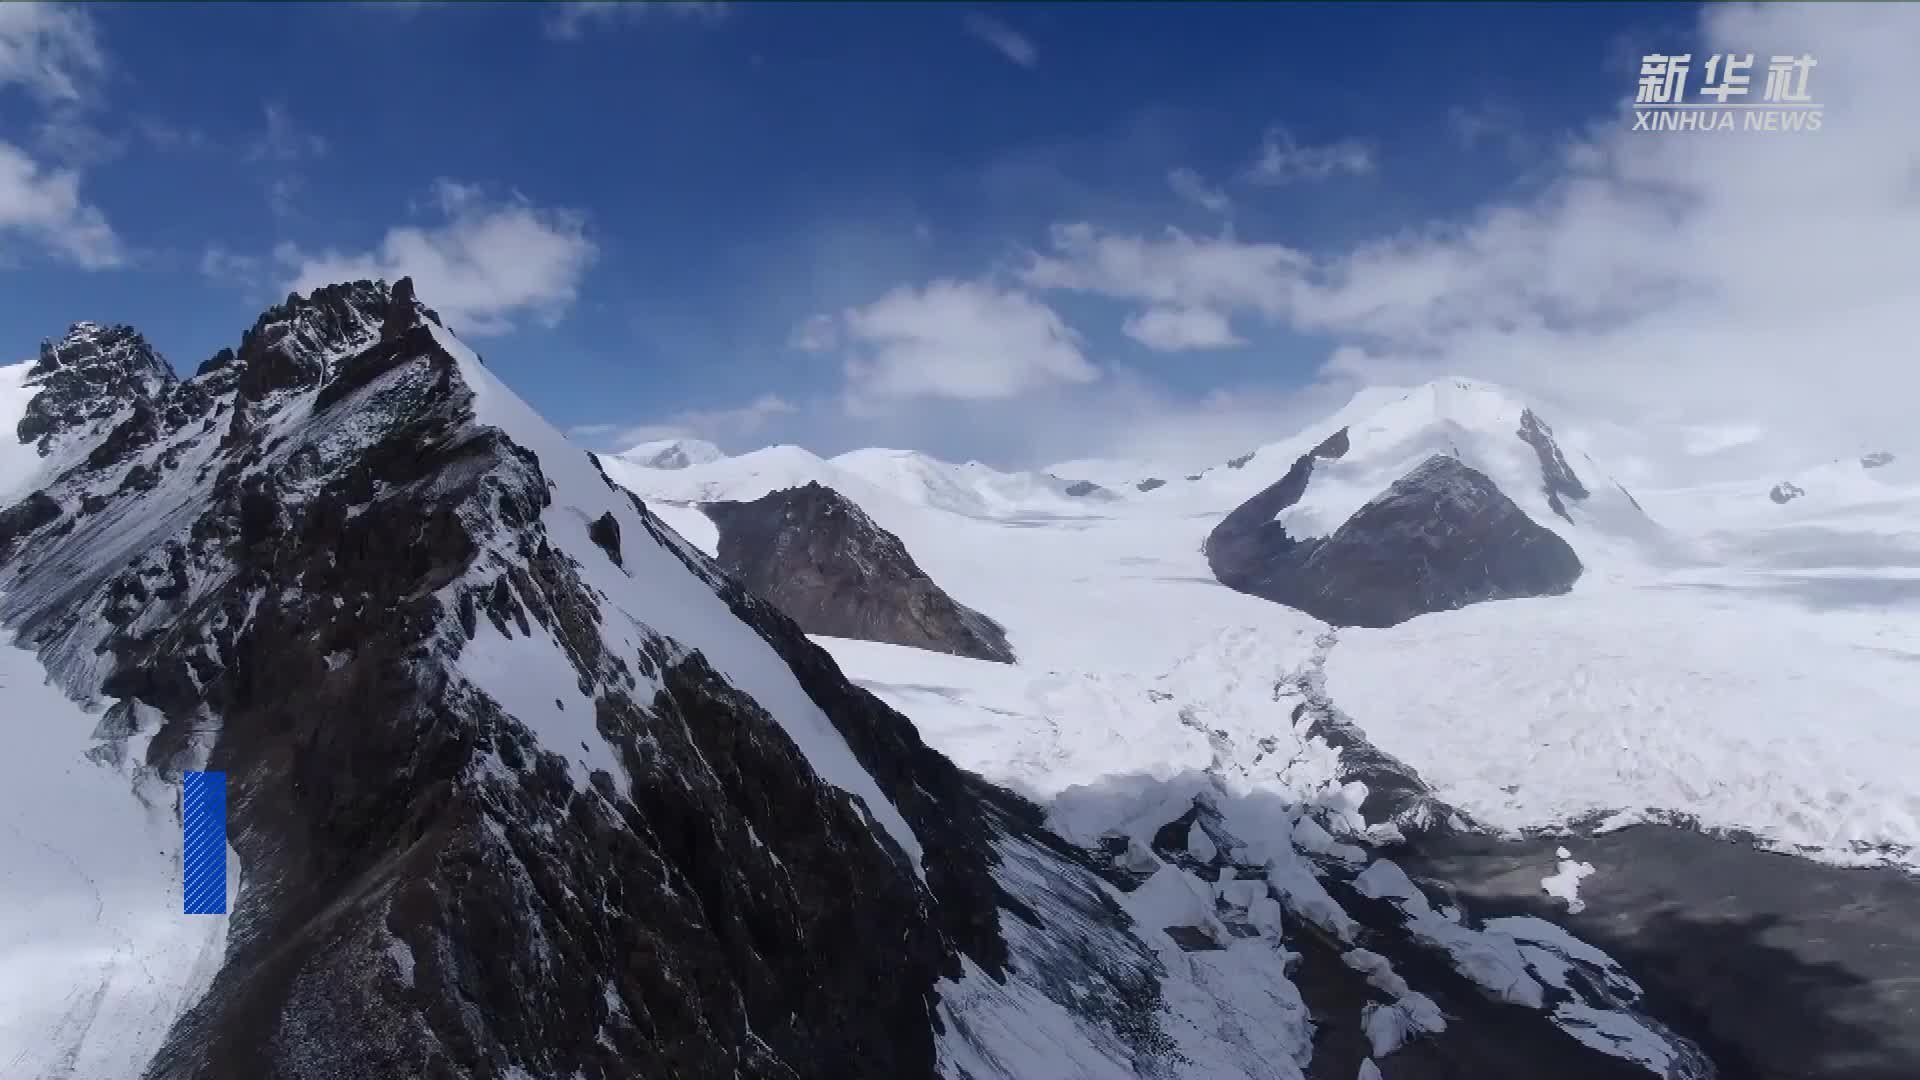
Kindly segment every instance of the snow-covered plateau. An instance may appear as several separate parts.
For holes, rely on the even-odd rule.
[[[1448,801],[1488,825],[1515,831],[1625,815],[1683,815],[1711,828],[1743,830],[1817,858],[1920,866],[1920,586],[1920,483],[1843,463],[1804,503],[1772,504],[1765,482],[1630,494],[1576,449],[1566,457],[1592,494],[1558,515],[1549,507],[1535,450],[1515,435],[1526,407],[1510,391],[1466,380],[1445,380],[1408,390],[1369,389],[1325,423],[1256,451],[1246,462],[1097,503],[1061,499],[1027,476],[945,464],[908,452],[862,451],[823,461],[796,447],[776,447],[668,474],[608,468],[698,544],[711,548],[717,534],[687,501],[748,498],[810,480],[841,490],[897,536],[953,597],[1005,624],[1021,663],[1011,671],[862,642],[830,643],[845,668],[915,720],[932,741],[968,767],[1045,799],[1074,783],[1208,765],[1213,728],[1235,732],[1242,753],[1276,733],[1271,688],[1307,665],[1323,625],[1294,611],[1218,587],[1200,549],[1226,512],[1280,477],[1300,454],[1341,428],[1352,433],[1348,454],[1316,472],[1308,494],[1280,517],[1293,536],[1325,535],[1428,452],[1453,453],[1484,471],[1536,521],[1572,543],[1587,569],[1568,595],[1480,603],[1379,629],[1342,628],[1324,658],[1328,693],[1380,749],[1409,763]],[[1034,496],[1014,504],[1004,494],[1030,485]],[[1308,749],[1280,753],[1297,770]]]

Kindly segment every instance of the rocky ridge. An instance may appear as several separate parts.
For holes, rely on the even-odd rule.
[[[225,965],[150,1066],[154,1078],[401,1076],[909,1077],[935,1075],[942,1036],[967,1017],[942,1003],[937,984],[1013,975],[1003,918],[1040,920],[1051,895],[1085,893],[1092,879],[1074,852],[1044,834],[1031,807],[964,774],[922,744],[907,721],[849,684],[788,618],[746,592],[603,477],[579,485],[592,460],[544,459],[484,416],[503,389],[466,357],[404,282],[333,286],[270,309],[242,339],[183,382],[133,339],[82,325],[50,349],[49,385],[84,384],[98,395],[55,393],[29,432],[63,462],[52,482],[0,512],[10,536],[0,574],[0,617],[71,696],[105,704],[96,759],[164,777],[210,766],[230,776],[230,835],[245,870]],[[1157,976],[1111,903],[1076,901],[1087,941],[1073,970],[1111,1006],[1075,1009],[1151,1051]],[[552,716],[504,700],[465,657],[504,649],[567,673]],[[751,633],[746,656],[714,657],[681,641],[687,626],[649,610],[661,588],[704,601]],[[822,779],[817,735],[796,743],[794,709],[815,710],[886,808]],[[723,674],[752,661],[800,695],[774,713]],[[583,726],[582,754],[555,738],[568,708]],[[1011,851],[1024,857],[1017,900],[998,869]],[[589,738],[601,741],[609,767],[579,768]],[[592,510],[592,542],[571,540],[575,517]],[[882,808],[912,834],[880,827]]]

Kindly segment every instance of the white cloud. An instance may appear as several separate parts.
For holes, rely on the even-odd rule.
[[[1180,351],[1242,346],[1246,342],[1235,334],[1227,317],[1218,311],[1202,307],[1157,306],[1129,316],[1123,325],[1124,333],[1149,348],[1161,351]]]
[[[215,244],[204,251],[199,266],[200,273],[212,281],[253,291],[271,281],[269,263],[261,257],[237,253]]]
[[[1340,174],[1363,175],[1371,173],[1375,166],[1373,147],[1368,143],[1351,137],[1322,145],[1302,145],[1284,128],[1275,127],[1268,130],[1254,162],[1244,176],[1249,182],[1266,185],[1280,185],[1301,181],[1320,181]]]
[[[1474,106],[1452,105],[1447,111],[1447,125],[1454,137],[1461,145],[1472,148],[1491,142],[1511,142],[1522,137],[1522,125],[1517,114],[1512,108],[1494,103],[1486,103]]]
[[[938,280],[922,288],[899,287],[867,305],[842,312],[834,322],[835,339],[841,343],[849,406],[867,412],[885,402],[924,397],[957,400],[997,400],[1054,385],[1093,382],[1100,371],[1084,357],[1079,337],[1051,308],[1024,292],[982,282]],[[809,323],[816,335],[821,325],[816,318]]]
[[[100,210],[79,197],[79,173],[66,169],[47,169],[21,149],[0,141],[0,258],[7,254],[6,240],[10,236],[24,237],[62,260],[87,269],[104,269],[123,265],[127,258],[121,242]]]
[[[558,321],[575,301],[579,284],[598,253],[582,215],[572,210],[539,208],[520,198],[492,202],[468,186],[442,181],[433,192],[444,221],[430,227],[408,225],[389,228],[377,250],[348,254],[329,249],[315,254],[287,244],[275,250],[275,259],[287,269],[286,287],[297,292],[345,280],[412,276],[423,301],[434,307],[461,332],[482,336],[512,330],[512,319],[526,312],[549,325]]]
[[[94,25],[88,13],[77,7],[49,3],[0,2],[0,89],[10,85],[21,86],[38,99],[49,104],[78,102],[90,96],[92,87],[107,73],[107,59],[97,42]]]
[[[1241,242],[1226,235],[1215,238],[1193,236],[1171,227],[1155,238],[1103,231],[1084,223],[1057,225],[1050,232],[1050,254],[1034,254],[1021,274],[1026,284],[1036,288],[1081,291],[1163,307],[1225,311],[1248,308],[1276,315],[1285,308],[1299,280],[1312,265],[1308,255],[1282,244]]]
[[[591,29],[658,16],[710,21],[718,21],[731,13],[731,6],[723,0],[582,0],[557,5],[545,24],[546,35],[557,40],[579,40]]]
[[[969,34],[987,44],[1011,62],[1026,69],[1037,66],[1038,56],[1037,49],[1030,39],[1003,22],[981,13],[973,12],[966,15],[965,26]]]
[[[1198,172],[1190,168],[1180,167],[1169,172],[1168,181],[1171,188],[1180,198],[1213,213],[1223,214],[1231,210],[1231,201],[1224,191],[1208,184]]]
[[[793,403],[777,395],[764,394],[740,406],[713,410],[686,410],[654,422],[628,426],[613,424],[582,425],[567,430],[570,438],[617,452],[645,442],[668,439],[694,437],[720,442],[751,438],[766,429],[770,422],[798,411]]]
[[[794,328],[789,340],[789,347],[808,352],[824,352],[832,350],[838,343],[838,324],[832,315],[818,314],[805,320]]]
[[[73,167],[88,167],[104,163],[119,157],[126,147],[127,138],[109,132],[96,125],[80,107],[56,107],[36,128],[33,141],[38,152],[56,162]]]
[[[1508,383],[1614,421],[1623,429],[1762,428],[1749,445],[1773,454],[1825,456],[1911,440],[1920,380],[1913,327],[1920,268],[1920,130],[1906,113],[1920,96],[1920,10],[1894,6],[1711,6],[1705,10],[1700,52],[1744,52],[1773,41],[1818,57],[1811,91],[1827,107],[1822,131],[1798,134],[1633,132],[1624,104],[1632,85],[1622,76],[1622,109],[1573,142],[1539,194],[1490,204],[1459,221],[1439,222],[1314,259],[1276,242],[1111,233],[1081,225],[1059,227],[1024,275],[1030,287],[1083,290],[1155,306],[1254,314],[1345,344],[1323,373],[1334,378],[1401,381],[1454,372]]]
[[[90,122],[85,115],[108,71],[108,59],[98,44],[91,16],[79,8],[43,3],[0,3],[0,90],[19,87],[47,112],[37,123],[34,139],[45,161],[12,142],[0,141],[0,263],[14,265],[21,244],[41,249],[61,261],[92,270],[122,266],[127,260],[125,249],[101,210],[80,197],[81,175],[77,167],[109,159],[118,153],[121,145]]]
[[[302,130],[295,122],[285,105],[277,102],[268,102],[263,105],[264,125],[261,131],[247,147],[245,154],[246,160],[288,163],[324,156],[329,149],[327,141],[319,135]]]
[[[179,126],[156,118],[142,117],[134,121],[133,130],[147,143],[157,149],[170,151],[206,149],[212,143],[206,133],[196,128]]]

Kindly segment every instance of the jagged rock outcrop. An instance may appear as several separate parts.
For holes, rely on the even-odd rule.
[[[1860,460],[1861,466],[1866,469],[1880,468],[1890,464],[1895,460],[1895,455],[1886,451],[1877,451],[1863,455]]]
[[[1516,434],[1534,449],[1540,461],[1542,487],[1551,508],[1556,514],[1571,523],[1573,519],[1563,499],[1583,500],[1589,497],[1589,492],[1572,470],[1554,439],[1550,428],[1529,409],[1522,412],[1520,426]]]
[[[1773,486],[1769,492],[1769,497],[1774,503],[1783,505],[1806,494],[1805,490],[1790,481],[1782,481]]]
[[[1229,514],[1207,537],[1206,554],[1217,579],[1230,587],[1294,607],[1336,625],[1389,626],[1418,615],[1488,600],[1559,593],[1568,590],[1583,571],[1578,558],[1567,542],[1532,521],[1485,476],[1446,454],[1432,456],[1355,513],[1328,537],[1292,538],[1276,517],[1305,494],[1317,460],[1339,459],[1350,448],[1345,428],[1299,459],[1283,478]]]
[[[933,1077],[939,980],[1006,977],[1011,959],[1001,920],[1038,920],[1037,895],[1098,891],[1078,855],[1044,833],[1034,808],[963,773],[924,745],[907,721],[852,685],[784,614],[748,594],[621,491],[580,458],[483,419],[481,379],[406,287],[364,282],[290,298],[189,381],[172,380],[135,347],[53,371],[81,372],[96,396],[56,395],[28,435],[68,449],[79,462],[3,515],[12,554],[0,568],[0,620],[71,695],[110,702],[96,759],[168,776],[209,766],[229,776],[230,836],[245,869],[225,965],[152,1063],[153,1078],[500,1077]],[[1111,1003],[1105,1021],[1152,1045],[1158,975],[1109,901],[1075,912],[1075,932],[1105,941],[1111,961],[1081,951],[1060,985]],[[875,789],[863,799],[827,778],[800,709],[816,709]],[[509,684],[557,676],[550,715],[486,682],[474,652],[514,659]],[[753,663],[797,684],[797,699],[751,697],[735,680]],[[997,876],[1002,852],[1026,851],[1028,899],[1014,900]],[[878,819],[883,808],[916,837],[918,860]],[[687,632],[734,641],[716,656],[682,643]],[[607,766],[586,768],[587,739],[603,741]],[[164,474],[162,486],[125,482],[139,468]],[[144,405],[138,439],[114,435]],[[97,504],[77,526],[61,507]],[[654,588],[683,606],[655,611]],[[714,619],[748,628],[736,641]]]
[[[914,561],[902,542],[840,494],[816,482],[803,487],[774,492],[755,501],[704,504],[701,509],[719,527],[718,560],[723,569],[782,611],[808,633],[891,643],[998,662],[1013,662],[1013,653],[1002,630],[993,620],[951,599]]]
[[[165,361],[132,327],[76,322],[60,340],[43,342],[26,382],[37,389],[15,431],[19,442],[36,444],[43,457],[50,455],[59,434],[89,429],[124,414],[148,408],[178,380]]]

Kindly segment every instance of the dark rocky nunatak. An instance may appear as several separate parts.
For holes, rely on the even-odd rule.
[[[1577,556],[1562,538],[1533,522],[1485,476],[1449,456],[1434,455],[1363,507],[1329,537],[1300,539],[1289,536],[1275,516],[1300,500],[1310,484],[1315,460],[1341,457],[1348,448],[1344,429],[1298,460],[1282,479],[1228,515],[1206,539],[1206,553],[1217,579],[1230,587],[1294,607],[1337,625],[1389,626],[1424,613],[1447,610],[1486,600],[1561,593],[1569,589],[1583,571]]]
[[[952,600],[914,561],[902,542],[841,495],[815,482],[802,487],[775,492],[749,503],[721,502],[701,507],[719,529],[719,565],[755,593],[766,598],[809,633],[891,643],[986,660],[1011,662],[1014,658],[1003,631],[993,620]]]
[[[1769,493],[1769,497],[1775,504],[1784,504],[1805,495],[1804,489],[1790,482],[1783,481],[1773,486]]]
[[[1571,523],[1572,518],[1563,499],[1583,500],[1589,497],[1589,492],[1574,473],[1554,439],[1550,428],[1530,410],[1523,411],[1517,435],[1534,449],[1540,461],[1542,487],[1552,511]]]
[[[1862,468],[1871,469],[1880,468],[1892,463],[1896,458],[1891,452],[1877,451],[1863,455],[1860,460]]]

